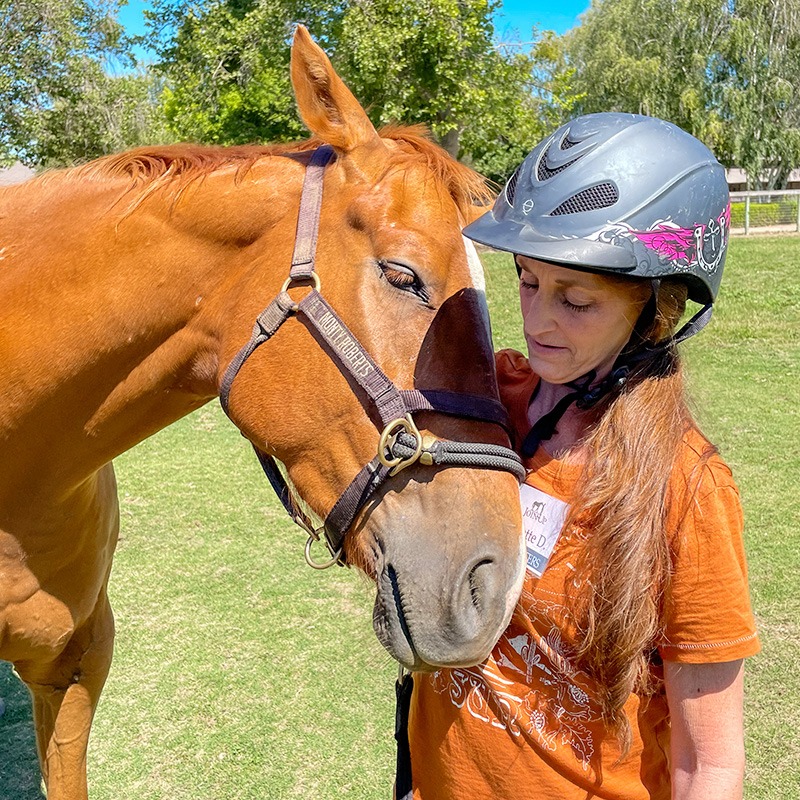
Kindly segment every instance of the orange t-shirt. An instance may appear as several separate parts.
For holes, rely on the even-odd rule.
[[[488,659],[482,665],[415,675],[409,726],[414,792],[416,800],[490,800],[531,796],[545,800],[586,800],[600,798],[620,800],[670,800],[669,749],[670,725],[664,688],[647,701],[633,693],[624,707],[634,736],[631,750],[622,761],[615,737],[606,732],[596,700],[598,687],[569,661],[570,614],[565,605],[565,581],[572,580],[573,560],[583,536],[570,530],[561,533],[541,579],[527,571],[522,593],[510,623]],[[675,534],[674,569],[667,604],[665,639],[658,648],[660,659],[691,663],[725,662],[753,655],[759,650],[747,585],[739,496],[729,468],[715,453],[704,466],[690,511],[679,519],[676,513],[667,517],[668,530]],[[549,457],[541,447],[528,464],[527,483],[542,502],[533,504],[531,513],[554,517],[564,513],[573,493],[580,468]],[[522,354],[504,350],[496,356],[502,397],[521,442],[528,429],[527,406],[538,379]],[[695,430],[687,435],[674,479],[685,481],[708,444]]]

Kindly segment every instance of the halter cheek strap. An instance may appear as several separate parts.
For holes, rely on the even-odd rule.
[[[347,374],[358,384],[376,410],[382,427],[376,456],[358,472],[329,512],[321,529],[316,529],[311,520],[293,501],[292,493],[274,457],[253,446],[266,476],[291,518],[309,534],[305,555],[312,567],[323,568],[342,561],[342,544],[344,536],[359,512],[382,484],[403,469],[416,463],[433,466],[458,466],[509,471],[521,482],[526,473],[520,459],[510,448],[482,443],[452,442],[421,434],[411,415],[418,411],[433,411],[508,426],[507,415],[498,399],[437,389],[399,390],[380,368],[321,294],[321,284],[315,269],[315,257],[321,207],[324,170],[333,155],[333,149],[325,144],[314,152],[306,170],[298,217],[297,234],[289,277],[278,295],[258,316],[250,338],[229,364],[220,384],[220,400],[223,410],[230,416],[229,401],[233,381],[249,357],[292,316],[301,316],[316,331],[325,350],[343,373]],[[310,545],[324,533],[332,558],[320,565],[310,559]],[[293,283],[311,281],[311,291],[298,303],[286,291]]]

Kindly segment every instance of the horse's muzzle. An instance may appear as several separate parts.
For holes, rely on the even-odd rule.
[[[376,518],[395,511],[399,513],[374,533],[377,592],[373,621],[377,637],[393,657],[410,670],[425,671],[441,667],[470,666],[486,659],[508,623],[521,588],[524,563],[517,485],[512,476],[468,470],[440,472],[433,481],[418,485],[410,484],[403,489],[402,503],[395,506],[395,497],[389,492],[373,511]],[[425,513],[425,507],[448,483],[454,484],[450,515],[431,519]]]

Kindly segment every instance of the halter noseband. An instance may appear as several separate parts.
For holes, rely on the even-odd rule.
[[[232,382],[245,362],[260,345],[269,340],[291,315],[302,315],[322,338],[339,369],[352,377],[372,401],[383,425],[376,456],[362,468],[331,509],[321,529],[315,529],[311,519],[293,503],[290,489],[274,457],[253,446],[263,470],[290,517],[307,532],[306,559],[312,567],[325,568],[335,563],[343,564],[342,545],[345,534],[372,494],[390,477],[416,462],[427,465],[475,467],[509,471],[520,481],[526,476],[521,460],[515,452],[503,446],[446,441],[420,433],[411,414],[417,411],[435,411],[507,426],[507,414],[499,401],[493,398],[443,390],[399,390],[377,365],[321,294],[321,283],[315,271],[315,256],[320,217],[324,171],[333,154],[333,148],[324,144],[313,153],[306,169],[299,211],[295,246],[289,276],[278,295],[258,316],[251,337],[227,367],[220,385],[220,404],[229,417],[229,398]],[[319,540],[322,531],[332,556],[328,562],[318,564],[309,557],[312,543]],[[297,303],[288,293],[288,288],[297,282],[312,283],[310,293]]]

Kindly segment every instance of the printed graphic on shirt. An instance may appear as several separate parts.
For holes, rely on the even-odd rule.
[[[568,510],[567,504],[527,484],[521,484],[520,489],[520,498],[523,524],[527,550],[527,567],[537,578],[542,576],[558,539]]]
[[[567,611],[562,604],[537,599],[524,591],[517,612],[528,616],[533,625],[526,630],[512,622],[487,661],[479,666],[438,671],[432,676],[434,689],[440,694],[448,696],[453,705],[468,712],[472,717],[497,729],[504,730],[514,737],[523,736],[537,742],[544,749],[552,752],[568,748],[580,768],[588,773],[596,751],[595,732],[602,721],[598,705],[587,690],[589,678],[571,664],[568,644],[564,642],[557,620],[564,620]]]

